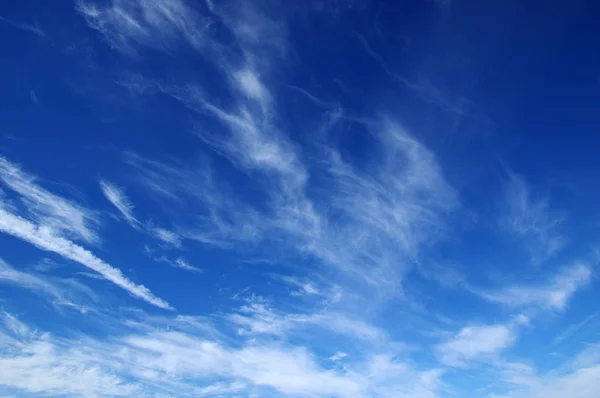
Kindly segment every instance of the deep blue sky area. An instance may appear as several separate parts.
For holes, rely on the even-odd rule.
[[[0,3],[0,395],[14,397],[199,397],[596,398],[600,387],[600,331],[598,273],[600,222],[600,134],[600,5],[593,1],[494,1],[428,0],[386,1],[92,0],[56,1],[26,0]]]

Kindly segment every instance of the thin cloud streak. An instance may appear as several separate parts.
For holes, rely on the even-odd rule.
[[[181,237],[176,233],[172,231],[157,227],[150,228],[150,234],[160,241],[169,245],[176,248],[181,248]]]
[[[69,346],[47,334],[40,334],[10,314],[2,314],[4,330],[0,330],[0,339],[3,343],[4,348],[0,354],[0,366],[3,370],[0,374],[0,385],[8,389],[35,394],[41,394],[91,396],[130,396],[138,391],[136,387],[115,374],[114,370],[102,365],[97,352],[95,358],[89,355],[89,349],[84,346]]]
[[[67,259],[74,261],[91,269],[97,272],[106,279],[135,296],[151,304],[164,309],[172,309],[167,302],[155,296],[144,285],[137,285],[125,277],[119,269],[115,268],[101,260],[89,251],[64,238],[57,235],[49,227],[36,225],[25,219],[0,208],[0,231],[30,243],[40,249],[56,253]]]
[[[149,190],[153,193],[152,197],[162,200],[167,200],[170,208],[183,208],[187,210],[185,227],[180,228],[178,234],[184,238],[190,239],[220,247],[229,247],[234,244],[250,244],[260,240],[263,234],[264,219],[258,211],[248,204],[241,201],[223,191],[225,189],[218,186],[209,164],[202,163],[193,168],[177,163],[168,163],[147,159],[132,153],[125,153],[125,162],[135,170],[137,179]]]
[[[49,226],[57,233],[63,233],[70,237],[76,237],[90,243],[98,244],[100,240],[95,230],[100,223],[96,213],[49,192],[37,184],[37,179],[33,176],[22,171],[19,166],[0,156],[0,180],[10,189],[20,195],[20,199],[31,218],[41,225]]]
[[[390,78],[399,83],[416,94],[419,98],[428,103],[438,106],[444,110],[462,116],[473,116],[468,109],[471,102],[464,98],[460,98],[456,101],[453,101],[437,88],[429,81],[423,79],[418,84],[401,75],[392,71],[381,55],[374,50],[372,48],[366,39],[362,34],[355,32],[356,37],[361,44],[366,53],[373,59]]]
[[[571,338],[582,331],[582,330],[598,317],[598,312],[590,315],[580,322],[571,325],[558,335],[557,335],[553,341],[553,344],[559,344]]]
[[[343,314],[325,311],[309,313],[283,313],[260,303],[252,303],[242,307],[239,311],[227,315],[227,319],[233,323],[239,325],[238,333],[249,335],[270,335],[284,337],[298,330],[309,328],[318,328],[340,336],[344,336],[368,344],[378,345],[382,343],[387,343],[387,336],[385,332],[361,320],[349,318]]]
[[[185,270],[193,272],[200,273],[202,272],[202,270],[189,264],[186,260],[180,257],[176,259],[174,263],[175,267]]]
[[[508,372],[505,371],[500,375],[511,386],[506,393],[490,393],[487,398],[559,398],[567,396],[571,398],[595,398],[600,388],[600,346],[597,342],[589,345],[572,359],[549,371],[537,372],[526,365],[516,366]]]
[[[166,50],[174,43],[182,39],[193,48],[201,50],[205,47],[205,37],[210,26],[210,21],[198,17],[196,13],[183,2],[179,0],[160,0],[152,1],[136,0],[132,1],[118,0],[113,0],[101,5],[90,1],[76,0],[76,9],[85,19],[89,27],[98,31],[113,49],[132,55],[138,55],[135,47],[139,45]]]
[[[539,264],[556,254],[565,244],[565,239],[560,232],[560,227],[566,220],[565,215],[552,209],[548,198],[534,195],[523,176],[510,172],[504,193],[503,212],[499,220],[500,226],[523,240],[523,244],[530,253],[534,264]]]
[[[516,339],[515,333],[509,326],[500,324],[498,325],[477,325],[465,327],[460,330],[456,336],[436,347],[441,362],[449,366],[463,366],[470,361],[480,360],[480,359],[495,355],[512,345]]]
[[[592,275],[592,271],[587,265],[581,264],[574,264],[573,266],[565,267],[545,284],[526,286],[528,285],[516,285],[497,290],[482,290],[472,287],[467,287],[470,291],[487,300],[517,308],[530,306],[560,311],[565,309],[570,299],[578,290],[586,285],[590,282]]]
[[[38,24],[32,25],[24,23],[16,22],[7,18],[0,16],[0,22],[2,22],[13,27],[27,32],[32,33],[40,37],[44,37],[46,36],[44,32],[36,25]]]
[[[90,310],[89,303],[87,306],[84,302],[90,303],[98,299],[90,289],[76,281],[72,280],[53,279],[48,277],[42,278],[41,276],[18,270],[12,267],[0,258],[0,284],[12,284],[31,291],[42,296],[47,297],[49,302],[53,305],[62,307],[73,308],[84,314]]]
[[[146,248],[145,252],[149,256],[155,261],[160,263],[164,263],[174,268],[176,268],[191,272],[197,273],[201,273],[204,271],[201,269],[193,266],[188,263],[184,258],[180,257],[174,260],[169,259],[165,256],[154,256],[149,248]]]
[[[126,195],[123,189],[105,180],[100,180],[99,183],[103,194],[110,203],[117,208],[117,209],[128,223],[135,229],[140,229],[140,223],[134,215],[133,211],[135,206],[133,204]]]

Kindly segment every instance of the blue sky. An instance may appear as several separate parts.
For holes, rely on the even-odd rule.
[[[598,8],[592,2],[427,0],[393,1],[80,0],[55,2],[28,0],[0,4],[0,263],[0,395],[8,397],[68,396],[226,397],[597,398],[600,387],[600,293],[597,276],[599,227],[600,67]]]

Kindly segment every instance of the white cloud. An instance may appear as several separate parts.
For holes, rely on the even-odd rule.
[[[165,229],[157,227],[150,228],[150,234],[159,240],[172,246],[176,248],[181,248],[181,237],[176,233],[172,231]]]
[[[59,236],[50,228],[46,226],[38,226],[23,218],[10,213],[0,207],[0,231],[30,243],[40,249],[53,252],[87,267],[97,272],[105,278],[133,295],[146,301],[158,307],[167,309],[171,308],[168,303],[152,294],[145,286],[136,284],[124,276],[120,270],[106,263],[87,250],[66,239]]]
[[[119,187],[114,184],[104,180],[100,180],[99,183],[104,195],[118,210],[129,225],[138,230],[142,230],[142,223],[135,217],[134,212],[135,207],[122,188]],[[154,226],[152,222],[144,227],[147,233],[164,243],[175,248],[181,248],[181,236],[175,232],[162,228]]]
[[[100,180],[99,183],[102,191],[107,200],[114,206],[115,206],[127,222],[134,228],[139,229],[140,227],[140,223],[133,214],[134,206],[124,192],[123,189],[105,180]]]
[[[339,336],[344,336],[366,343],[376,344],[387,341],[387,334],[378,328],[359,319],[352,319],[341,313],[330,312],[326,311],[311,313],[282,313],[259,303],[252,303],[241,308],[238,313],[232,313],[227,316],[228,320],[242,327],[240,333],[254,335],[272,335],[282,337],[301,329],[307,329],[318,328],[323,331],[328,331]]]
[[[336,352],[334,355],[329,358],[332,361],[336,362],[341,360],[347,357],[348,355],[347,353],[343,352]]]
[[[266,89],[261,83],[257,74],[248,67],[243,68],[243,69],[233,72],[234,83],[240,92],[262,104],[266,103],[270,100],[268,91]]]
[[[63,395],[72,395],[89,397],[96,396],[129,396],[136,393],[137,389],[119,376],[115,375],[111,369],[103,368],[96,363],[89,361],[85,353],[85,347],[65,347],[55,343],[50,335],[35,332],[11,315],[5,313],[3,317],[6,333],[0,332],[0,339],[3,343],[3,349],[0,354],[0,366],[3,370],[0,374],[0,386],[20,391],[42,394]]]
[[[382,151],[380,168],[374,176],[361,173],[348,166],[336,152],[321,162],[325,167],[331,197],[322,197],[319,208],[306,193],[307,174],[290,143],[283,144],[279,135],[274,141],[250,122],[247,132],[238,131],[233,138],[217,138],[203,134],[206,141],[220,153],[225,153],[242,171],[263,173],[272,182],[263,186],[266,197],[271,198],[268,209],[259,211],[235,196],[235,192],[216,185],[210,171],[206,166],[195,168],[160,163],[129,155],[126,160],[142,174],[140,180],[155,192],[174,201],[188,200],[195,204],[193,208],[205,210],[189,218],[192,226],[197,219],[199,224],[180,232],[188,238],[219,245],[237,242],[255,242],[262,238],[275,239],[282,246],[312,255],[359,278],[363,278],[374,284],[394,286],[408,259],[414,257],[422,243],[444,231],[443,217],[458,206],[456,194],[444,180],[434,155],[397,125],[390,122],[382,125],[380,130],[373,126],[372,134],[378,142]],[[327,218],[333,208],[337,216],[334,221]],[[236,130],[238,121],[231,122]]]
[[[373,59],[390,78],[413,92],[419,98],[427,103],[435,105],[448,112],[451,112],[459,116],[478,116],[469,109],[472,105],[471,101],[461,96],[453,97],[446,94],[437,87],[428,79],[421,74],[418,81],[413,81],[402,75],[393,71],[381,55],[373,49],[366,39],[362,34],[355,32],[357,38],[365,52]]]
[[[143,158],[129,152],[125,157],[125,161],[136,170],[138,180],[160,199],[170,200],[169,207],[173,207],[186,209],[185,217],[179,220],[186,225],[178,231],[180,236],[207,244],[225,247],[232,244],[251,243],[259,240],[265,227],[264,218],[250,205],[237,199],[222,187],[218,186],[208,164],[203,163],[191,168],[180,163],[169,164]]]
[[[562,377],[542,381],[543,384],[527,389],[513,392],[506,395],[491,395],[490,398],[560,398],[564,397],[575,398],[596,398],[600,389],[600,365],[580,369],[576,372],[571,373]]]
[[[33,333],[28,326],[12,315],[4,311],[0,316],[1,316],[4,326],[5,330],[7,330],[11,335],[19,337],[28,337],[33,335]]]
[[[395,294],[395,288],[422,244],[431,240],[444,229],[444,215],[458,207],[457,195],[445,180],[434,154],[396,123],[386,119],[379,123],[362,123],[377,146],[373,173],[361,172],[347,164],[335,148],[320,148],[315,172],[329,189],[315,201],[313,194],[322,190],[322,186],[314,185],[300,152],[280,123],[278,110],[273,100],[275,90],[267,84],[285,47],[285,29],[279,21],[270,19],[253,6],[245,3],[235,7],[211,7],[211,11],[234,36],[239,53],[220,52],[217,57],[210,49],[224,46],[217,37],[207,33],[201,53],[222,75],[233,100],[215,97],[195,82],[172,84],[151,81],[152,91],[167,94],[196,112],[200,118],[212,117],[220,122],[221,128],[207,129],[207,123],[199,123],[195,133],[219,155],[224,156],[245,175],[262,182],[256,187],[266,199],[266,208],[258,209],[236,191],[216,183],[212,173],[205,164],[192,166],[148,160],[129,154],[126,160],[138,169],[142,181],[155,192],[174,201],[187,210],[194,209],[185,227],[177,231],[184,237],[219,246],[259,242],[266,238],[281,246],[313,257],[375,287],[380,287],[380,294]],[[148,37],[163,38],[157,29],[165,23],[164,31],[181,33],[181,29],[199,17],[192,11],[183,20],[163,17],[149,21],[140,10],[155,6],[139,5],[137,1],[126,7],[116,0],[102,10],[80,7],[92,27],[100,31],[111,44],[118,39],[132,48],[150,46]],[[115,14],[116,10],[126,15],[130,22]],[[178,0],[171,7],[181,8]]]
[[[23,23],[17,22],[6,18],[0,15],[0,22],[2,22],[9,25],[21,30],[32,33],[40,37],[45,37],[45,34],[36,22],[34,25]]]
[[[573,324],[569,326],[562,332],[556,336],[553,342],[555,344],[559,344],[566,340],[571,338],[587,326],[598,317],[598,313],[595,313],[588,316],[580,322]]]
[[[30,90],[30,98],[35,105],[39,105],[40,101],[35,91],[34,90]]]
[[[581,352],[573,359],[550,371],[540,374],[530,367],[519,364],[501,370],[501,378],[508,383],[507,393],[491,393],[487,398],[559,398],[563,397],[576,398],[596,398],[600,389],[600,352],[598,343],[589,346]]]
[[[547,259],[559,251],[565,245],[565,239],[559,231],[559,227],[566,219],[564,215],[551,209],[548,198],[533,195],[524,178],[520,175],[511,173],[507,182],[503,206],[503,214],[500,218],[500,225],[507,230],[521,238],[525,239],[524,243],[531,254],[533,263],[538,263]]]
[[[202,270],[196,267],[192,266],[184,259],[180,257],[176,259],[174,263],[175,267],[183,269],[189,271],[198,273],[202,272]]]
[[[70,237],[82,239],[90,243],[97,243],[99,239],[95,230],[99,223],[96,213],[74,203],[53,194],[38,185],[35,177],[21,171],[20,167],[0,156],[0,180],[9,188],[20,195],[20,201],[25,205],[28,215],[37,223],[44,226],[50,226],[57,233],[63,233]]]
[[[239,393],[248,388],[246,384],[242,382],[238,382],[226,383],[219,382],[212,385],[207,386],[200,389],[198,391],[199,396],[213,396],[211,395],[223,396],[223,394],[228,394]]]
[[[190,265],[187,260],[182,257],[176,258],[178,259],[173,260],[164,255],[159,255],[161,256],[156,255],[154,251],[149,247],[145,245],[144,253],[155,261],[161,263],[167,264],[172,267],[181,269],[192,272],[198,273],[202,273],[203,270],[194,266]]]
[[[590,268],[583,264],[575,264],[571,266],[564,268],[546,283],[537,285],[522,285],[510,286],[502,289],[486,291],[470,288],[470,290],[485,299],[514,307],[532,306],[558,310],[564,310],[569,300],[578,290],[589,282],[592,276],[592,272]]]
[[[304,348],[272,343],[261,344],[251,340],[232,348],[221,342],[204,337],[205,327],[178,318],[162,319],[168,323],[168,329],[152,318],[122,326],[118,337],[101,340],[89,337],[65,338],[35,331],[11,315],[4,315],[4,330],[0,335],[5,347],[0,353],[0,366],[7,371],[0,373],[0,386],[21,392],[82,395],[87,396],[111,396],[159,394],[182,396],[202,396],[212,394],[231,394],[262,390],[262,396],[277,393],[295,397],[318,396],[345,397],[387,397],[394,390],[397,397],[434,397],[440,375],[438,371],[419,372],[407,365],[394,360],[388,355],[369,355],[364,362],[345,368],[327,369],[320,366],[313,354]]]
[[[159,162],[128,153],[125,161],[136,169],[139,180],[162,199],[169,201],[169,209],[184,209],[186,225],[178,231],[183,237],[222,247],[244,247],[238,243],[276,243],[281,252],[290,250],[315,259],[315,267],[330,266],[359,281],[358,289],[366,289],[364,281],[368,281],[375,294],[397,294],[396,287],[411,260],[419,253],[420,246],[444,231],[444,216],[459,206],[456,192],[445,180],[434,154],[398,124],[390,120],[362,124],[376,148],[372,169],[365,171],[352,167],[335,148],[318,147],[316,170],[306,168],[302,154],[282,126],[274,101],[275,92],[268,84],[272,49],[262,45],[265,24],[237,23],[237,10],[229,14],[218,14],[237,38],[241,53],[231,58],[216,57],[214,64],[222,74],[232,99],[214,98],[197,83],[167,84],[150,81],[153,91],[167,94],[197,113],[199,118],[212,117],[221,124],[212,130],[209,123],[198,123],[197,135],[216,153],[228,160],[245,176],[252,180],[254,189],[265,198],[260,210],[241,192],[222,183],[206,163],[184,164],[177,161]],[[322,334],[369,348],[391,345],[385,332],[358,317],[332,311],[282,313],[262,305],[253,304],[223,317],[238,327],[239,339],[248,339],[250,346],[233,351],[217,344],[200,343],[174,333],[168,336],[169,340],[185,342],[186,348],[174,347],[171,341],[132,340],[152,356],[138,361],[151,367],[162,366],[190,377],[195,373],[214,375],[233,372],[242,381],[273,388],[284,395],[434,397],[442,374],[437,370],[420,373],[393,358],[393,354],[367,355],[367,363],[353,366],[351,373],[319,369],[308,350],[285,346],[288,337],[317,330]],[[306,295],[322,291],[307,281],[300,286]],[[243,364],[229,365],[228,357],[234,354]],[[271,341],[275,336],[282,346],[274,346],[272,342],[259,346],[259,341]],[[182,361],[172,353],[181,351],[187,355]],[[273,362],[280,363],[276,369],[271,368]],[[313,170],[319,178],[311,180]],[[143,22],[144,29],[153,29]],[[340,301],[340,293],[333,301]]]
[[[281,184],[286,184],[285,188],[291,189],[302,186],[306,179],[306,173],[291,145],[273,125],[266,123],[266,115],[253,113],[243,102],[239,104],[236,111],[232,112],[222,109],[198,96],[196,92],[192,91],[186,94],[195,96],[187,99],[193,107],[210,113],[227,127],[231,134],[220,136],[202,131],[197,132],[198,136],[202,139],[216,151],[224,155],[240,168],[250,171],[256,170],[274,174],[275,179],[280,178]]]
[[[299,289],[290,293],[294,296],[313,295],[317,296],[326,295],[321,292],[318,288],[314,286],[314,283],[307,281],[300,280],[296,278],[288,276],[278,276],[276,278]]]
[[[412,261],[422,253],[422,248],[445,231],[445,215],[459,207],[458,195],[448,183],[434,153],[398,123],[390,120],[355,120],[372,143],[374,156],[360,165],[351,165],[341,149],[329,147],[327,133],[338,120],[328,122],[310,154],[299,150],[276,106],[276,90],[269,86],[273,61],[282,47],[282,35],[273,34],[282,23],[268,19],[246,2],[225,6],[208,4],[211,14],[201,15],[178,0],[108,0],[99,5],[84,0],[78,2],[79,13],[115,48],[132,55],[145,48],[165,50],[173,57],[182,42],[199,50],[221,75],[229,90],[214,97],[207,87],[195,82],[151,82],[140,91],[167,94],[194,110],[202,122],[196,133],[215,153],[230,161],[240,173],[238,186],[228,186],[206,165],[174,160],[159,162],[128,153],[125,160],[136,169],[142,183],[168,203],[169,214],[185,222],[173,232],[156,228],[148,232],[162,241],[177,247],[184,238],[224,248],[246,249],[246,244],[277,248],[278,256],[294,250],[309,273],[327,266],[345,284],[343,291],[361,298],[358,304],[341,300],[341,289],[333,289],[336,297],[315,312],[298,308],[285,312],[254,303],[217,318],[231,322],[241,333],[237,336],[207,337],[205,331],[185,329],[174,320],[157,327],[152,321],[128,324],[129,329],[109,338],[77,341],[46,337],[52,358],[43,357],[47,366],[29,366],[28,372],[40,372],[41,385],[53,393],[52,386],[43,386],[49,369],[67,358],[78,369],[93,369],[94,378],[74,394],[110,394],[97,385],[108,374],[115,377],[102,382],[106,388],[115,388],[130,379],[130,395],[140,395],[148,388],[176,396],[218,394],[275,393],[290,396],[395,397],[434,398],[440,386],[443,369],[416,370],[409,360],[403,361],[386,332],[363,320],[376,311],[378,295],[400,295],[398,287]],[[143,287],[133,284],[117,270],[56,233],[2,210],[0,228],[8,233],[90,267],[133,294],[162,308],[169,306]],[[513,325],[478,325],[465,327],[435,349],[442,363],[451,367],[496,356],[514,343],[517,325],[525,325],[530,319],[522,314]],[[545,255],[554,253],[562,243],[548,206],[517,186],[515,204],[509,201],[509,216],[504,225],[521,236],[532,239]],[[532,305],[563,309],[574,292],[590,278],[582,269],[547,286],[509,288],[501,292],[485,292],[487,299],[517,306]],[[294,339],[300,330],[310,335],[334,334],[326,350],[352,348],[352,361],[331,363],[310,350]],[[403,79],[403,84],[448,110],[462,114],[462,101],[452,102],[428,81],[417,85]],[[124,216],[138,223],[122,194],[111,195]],[[317,296],[327,289],[304,280],[297,285],[304,294]],[[206,27],[218,19],[223,23],[216,29],[228,42],[221,42]],[[159,260],[191,271],[192,267],[182,258],[173,261],[160,256]],[[23,358],[38,341],[32,339],[15,354]],[[29,391],[27,385],[11,379],[4,384]],[[37,381],[28,373],[23,378],[33,385]],[[345,351],[339,351],[331,361],[340,360]],[[202,123],[207,116],[219,123]],[[249,180],[252,189],[243,189]],[[340,343],[348,339],[349,348]],[[328,308],[336,300],[335,310]]]
[[[499,369],[499,379],[506,383],[510,388],[526,386],[535,384],[537,380],[536,370],[531,366],[527,364],[516,362],[501,362],[496,365]]]
[[[460,366],[465,364],[470,361],[475,361],[495,355],[512,345],[516,339],[515,332],[507,325],[498,324],[496,325],[477,325],[464,327],[453,337],[447,341],[438,345],[436,351],[442,363],[451,366]]]
[[[137,54],[135,46],[163,49],[168,49],[182,39],[192,47],[198,49],[205,47],[205,36],[208,32],[210,21],[197,17],[196,13],[181,0],[157,0],[153,1],[137,0],[132,1],[120,0],[112,0],[100,5],[91,1],[77,0],[77,9],[86,20],[90,28],[96,29],[115,50],[130,54]]]
[[[0,258],[0,284],[7,283],[31,290],[35,293],[48,297],[53,305],[73,308],[83,313],[87,313],[90,309],[90,303],[97,299],[94,293],[88,288],[75,280],[67,279],[60,279],[48,277],[44,277],[18,270],[12,267]]]

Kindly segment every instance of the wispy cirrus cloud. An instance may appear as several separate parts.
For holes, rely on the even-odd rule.
[[[128,156],[127,161],[137,168],[147,186],[161,196],[167,198],[178,192],[204,210],[193,217],[198,223],[182,233],[189,238],[220,245],[236,242],[254,242],[274,237],[281,238],[277,230],[291,237],[295,245],[290,248],[315,256],[325,262],[360,277],[365,260],[371,264],[370,272],[362,276],[374,283],[394,282],[387,278],[395,267],[418,253],[418,247],[427,238],[444,232],[443,217],[459,206],[456,194],[444,180],[434,158],[430,152],[396,125],[390,123],[384,132],[373,131],[374,136],[381,141],[385,162],[375,177],[363,175],[348,165],[335,152],[322,161],[333,193],[329,198],[327,205],[319,210],[306,193],[306,173],[301,165],[293,165],[295,159],[277,150],[273,156],[264,156],[241,144],[244,154],[238,165],[248,165],[275,178],[278,184],[265,187],[264,195],[272,198],[269,208],[259,210],[217,187],[206,168],[191,169]],[[325,213],[332,208],[345,217],[337,217],[334,224]],[[219,151],[226,150],[226,145],[218,145]],[[353,242],[353,250],[348,250],[348,242]],[[268,144],[269,149],[279,148]],[[234,151],[227,156],[237,156]],[[171,200],[181,201],[180,196]]]
[[[249,204],[239,200],[234,195],[228,195],[229,187],[225,185],[218,185],[212,170],[208,163],[202,162],[192,167],[175,162],[168,163],[144,158],[136,154],[125,153],[125,162],[135,170],[138,180],[160,200],[168,200],[169,208],[180,208],[186,210],[185,220],[178,220],[178,214],[172,214],[176,222],[185,221],[184,225],[178,232],[178,236],[221,247],[230,246],[234,243],[238,244],[255,242],[261,238],[266,222],[259,212]]]
[[[7,234],[30,243],[40,249],[53,252],[65,258],[76,262],[89,268],[103,276],[106,279],[133,295],[144,300],[149,303],[158,307],[166,309],[172,309],[167,302],[153,295],[151,291],[142,285],[137,285],[127,278],[123,274],[119,269],[115,268],[101,260],[91,252],[61,236],[57,235],[52,228],[41,225],[37,225],[25,219],[0,208],[0,231]]]
[[[115,185],[105,180],[100,180],[99,183],[102,191],[107,200],[115,207],[130,226],[139,231],[143,231],[167,245],[173,248],[181,248],[182,242],[182,237],[175,232],[167,229],[155,226],[154,222],[149,222],[144,225],[137,219],[134,213],[135,206],[125,193],[124,189]]]
[[[25,23],[17,22],[7,18],[0,16],[0,22],[2,22],[13,27],[27,32],[32,33],[40,37],[44,37],[46,36],[43,30],[39,27],[37,23],[33,25]]]
[[[473,108],[473,103],[469,100],[463,97],[452,98],[438,88],[429,80],[423,76],[419,76],[419,80],[412,80],[400,74],[393,71],[392,69],[380,54],[374,50],[367,40],[362,34],[355,32],[355,35],[364,50],[381,68],[390,78],[416,94],[419,98],[427,103],[435,105],[446,111],[461,116],[476,116],[470,108]]]
[[[583,330],[589,325],[593,323],[598,317],[598,313],[595,313],[588,316],[581,321],[576,323],[569,326],[555,337],[553,341],[554,344],[559,344],[567,340],[572,338]]]
[[[233,323],[239,325],[238,333],[249,335],[269,335],[282,337],[307,328],[316,328],[335,334],[375,345],[387,342],[387,336],[385,332],[370,324],[358,319],[352,319],[343,314],[324,310],[310,313],[294,313],[278,311],[261,303],[251,303],[242,307],[238,312],[234,312],[228,315],[227,319]]]
[[[112,205],[116,207],[126,221],[133,227],[140,230],[140,223],[135,216],[133,211],[135,206],[133,204],[126,195],[123,189],[105,180],[100,180],[99,182],[102,192],[106,198]]]
[[[503,212],[499,220],[501,227],[523,240],[524,245],[530,253],[533,262],[537,264],[549,258],[559,251],[565,245],[565,239],[560,230],[560,225],[566,221],[565,215],[552,209],[548,198],[534,194],[522,175],[510,172],[504,193]]]
[[[591,344],[575,355],[573,359],[567,361],[556,368],[546,371],[538,371],[534,368],[523,364],[510,364],[500,370],[499,378],[507,382],[510,387],[506,393],[496,393],[488,394],[487,398],[557,398],[565,396],[576,398],[594,398],[600,386],[600,347],[597,342]]]
[[[196,267],[189,264],[188,261],[181,257],[178,257],[174,262],[174,267],[193,272],[200,273],[202,272],[202,270]]]
[[[163,228],[157,227],[151,227],[149,233],[153,236],[160,241],[169,245],[176,248],[181,248],[181,237],[176,233],[172,231]]]
[[[403,255],[407,258],[416,254],[425,237],[435,235],[444,230],[443,217],[458,207],[458,196],[445,181],[433,154],[398,125],[390,121],[365,126],[370,130],[371,136],[380,146],[382,163],[374,175],[363,175],[347,164],[335,150],[327,149],[320,165],[331,189],[327,204],[319,209],[308,194],[308,190],[318,190],[320,186],[311,186],[308,174],[292,144],[281,131],[265,126],[261,116],[249,111],[233,115],[207,104],[190,89],[174,96],[194,109],[204,110],[207,106],[233,132],[231,136],[216,135],[206,131],[200,137],[220,154],[224,155],[244,173],[265,175],[271,183],[262,187],[270,207],[259,210],[217,187],[206,167],[195,169],[160,163],[129,154],[126,161],[139,169],[148,187],[162,196],[178,200],[172,196],[174,192],[181,192],[198,201],[206,209],[207,215],[199,215],[205,227],[201,230],[191,229],[187,236],[206,242],[222,244],[228,241],[258,239],[266,235],[275,236],[278,230],[294,238],[296,249],[315,256],[326,263],[339,267],[357,275],[365,259],[380,271],[368,273],[372,282],[379,273],[385,281],[384,271],[391,268],[391,263],[403,263],[397,258]],[[327,215],[331,208],[346,216],[332,224]],[[355,251],[348,251],[348,240],[354,243]],[[404,250],[398,251],[397,244]],[[231,234],[234,230],[242,233]]]
[[[54,278],[18,270],[8,264],[4,260],[0,259],[0,284],[11,284],[31,291],[42,296],[47,297],[50,304],[61,307],[72,308],[84,314],[88,312],[94,303],[98,299],[91,289],[73,279],[68,279]]]
[[[446,287],[464,290],[488,301],[503,305],[510,309],[517,310],[545,310],[564,311],[573,297],[590,283],[593,277],[593,267],[585,262],[576,262],[568,266],[562,267],[552,273],[548,272],[544,276],[537,278],[535,282],[525,283],[506,282],[496,283],[497,287],[484,287],[476,285],[470,282],[465,274],[452,267],[437,264],[419,265],[418,269],[421,275],[428,279],[434,280]]]
[[[538,285],[518,285],[510,286],[496,290],[482,290],[471,287],[468,289],[487,300],[507,305],[514,308],[527,307],[536,307],[544,309],[564,310],[570,299],[578,290],[586,285],[590,282],[592,275],[592,271],[590,267],[584,264],[577,263],[569,267],[565,267],[547,281]]]
[[[151,2],[140,0],[130,1],[114,0],[101,4],[92,1],[78,0],[76,3],[77,9],[86,20],[89,26],[98,31],[113,48],[124,53],[135,54],[135,47],[139,45],[167,50],[172,44],[182,39],[194,48],[200,49],[205,46],[205,36],[210,26],[210,21],[198,17],[196,13],[181,0],[159,0]]]
[[[151,251],[147,247],[146,252],[154,261],[167,264],[172,267],[196,273],[203,273],[202,269],[196,267],[189,264],[188,261],[181,257],[174,259],[170,259],[164,255],[158,256],[153,255]]]
[[[135,393],[138,389],[122,378],[115,375],[113,370],[102,366],[85,352],[85,347],[70,346],[54,339],[50,335],[41,333],[31,328],[10,314],[6,313],[1,315],[5,327],[0,332],[0,338],[3,342],[4,349],[0,355],[0,365],[4,370],[0,376],[0,385],[12,392],[22,393],[24,391],[30,393],[44,394],[90,396],[106,395],[115,396],[128,396]]]
[[[292,277],[288,276],[278,276],[277,278],[286,283],[298,289],[290,293],[295,296],[307,295],[311,295],[320,296],[324,294],[310,281],[306,280],[307,281],[302,281],[297,278]]]
[[[373,168],[366,173],[349,164],[338,148],[317,144],[310,170],[306,165],[306,159],[282,122],[276,99],[278,86],[273,84],[272,75],[281,62],[285,62],[286,34],[285,24],[269,17],[255,6],[231,7],[213,3],[204,17],[232,33],[236,46],[224,45],[221,37],[205,31],[201,46],[191,45],[222,78],[224,92],[216,93],[193,79],[177,82],[136,76],[136,88],[143,80],[144,93],[169,95],[194,112],[199,121],[212,120],[218,123],[199,123],[194,132],[213,152],[226,159],[250,181],[259,181],[255,188],[266,201],[259,207],[237,190],[223,184],[207,162],[192,165],[173,161],[157,161],[130,153],[126,155],[126,162],[136,168],[138,179],[161,198],[171,201],[170,208],[186,209],[186,221],[176,232],[185,238],[221,247],[243,247],[275,243],[282,249],[319,260],[317,267],[326,266],[351,276],[356,280],[367,281],[374,294],[399,294],[396,288],[423,244],[432,241],[445,231],[444,218],[459,207],[458,195],[445,180],[434,154],[392,118],[358,122],[374,145]],[[120,43],[133,50],[167,47],[147,40],[147,35],[155,35],[158,25],[173,24],[164,28],[168,35],[159,36],[174,46],[178,40],[191,41],[184,33],[189,26],[198,26],[199,11],[187,13],[181,20],[179,11],[166,18],[165,10],[180,9],[182,3],[175,1],[167,6],[134,3],[127,7],[115,1],[98,11],[92,6],[79,8],[92,28],[98,30],[109,44]],[[323,130],[324,136],[337,127],[335,118]],[[141,12],[150,6],[149,14],[157,16],[151,21]],[[328,142],[321,137],[316,142]]]
[[[52,228],[56,233],[65,234],[69,237],[81,239],[89,243],[99,243],[99,238],[96,231],[99,221],[97,213],[49,192],[38,184],[36,177],[22,171],[19,166],[0,156],[0,180],[10,189],[19,195],[19,202],[23,204],[29,217],[40,225]]]
[[[472,361],[476,361],[493,357],[512,345],[516,339],[515,331],[508,325],[500,324],[493,325],[476,325],[464,327],[454,336],[450,339],[440,344],[436,347],[436,351],[439,356],[441,362],[449,366],[462,366]]]
[[[123,336],[110,342],[87,338],[65,338],[36,331],[10,314],[4,314],[4,326],[0,335],[8,349],[0,352],[0,362],[8,370],[0,375],[0,385],[19,391],[85,395],[109,395],[118,396],[147,393],[151,391],[174,395],[223,394],[229,392],[241,393],[254,391],[264,395],[277,393],[289,396],[383,397],[393,390],[398,397],[433,397],[439,386],[440,371],[419,371],[386,355],[372,355],[360,364],[346,369],[327,369],[318,364],[305,348],[278,343],[261,343],[249,340],[239,347],[231,347],[223,342],[207,338],[205,329],[179,318],[155,321],[147,318],[143,323],[133,322],[121,326]],[[63,371],[68,368],[76,369],[79,383],[72,383],[73,373]],[[170,326],[167,330],[160,326],[166,320]]]

